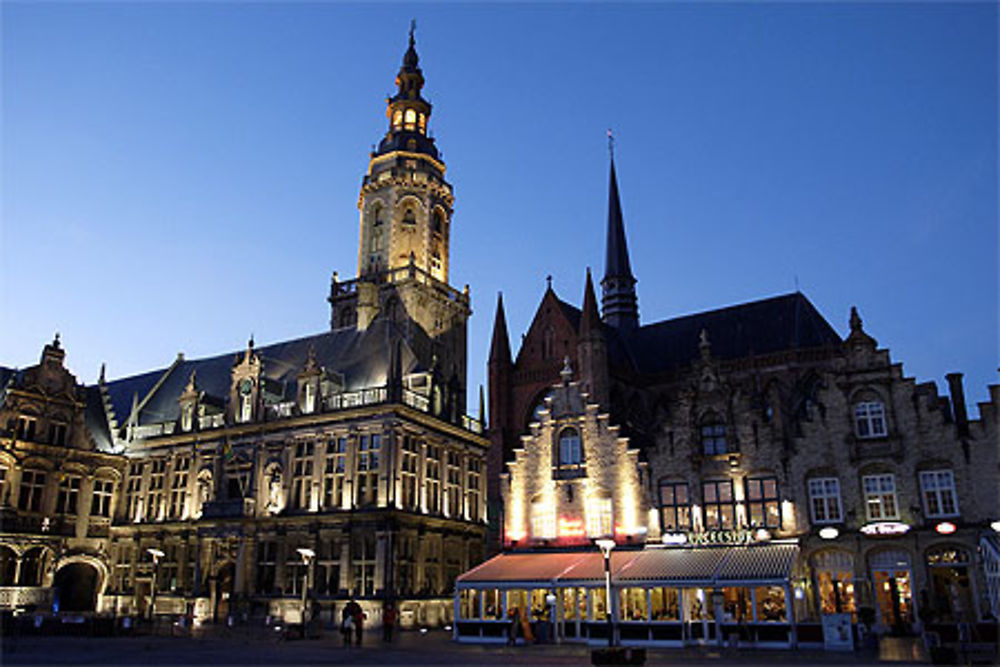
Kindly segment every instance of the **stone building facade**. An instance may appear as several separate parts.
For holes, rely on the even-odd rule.
[[[115,499],[125,468],[125,458],[114,451],[109,440],[92,427],[99,422],[103,407],[95,387],[82,387],[64,365],[65,353],[58,336],[44,347],[39,364],[19,371],[0,367],[0,609],[29,608],[55,608],[71,611],[95,607],[98,584],[108,578],[108,543]]]
[[[980,541],[1000,527],[1000,386],[990,386],[990,402],[980,404],[977,419],[968,416],[960,373],[947,375],[950,397],[940,397],[933,382],[918,383],[865,331],[859,314],[853,309],[843,339],[801,292],[640,326],[615,170],[611,165],[606,261],[601,315],[588,270],[582,310],[560,299],[549,285],[517,353],[511,353],[502,300],[498,303],[489,363],[490,461],[491,551],[505,550],[498,559],[459,579],[468,592],[523,585],[504,579],[503,558],[526,553],[570,552],[599,537],[613,536],[621,550],[663,547],[693,551],[715,544],[774,545],[795,556],[781,575],[770,607],[782,604],[786,620],[817,623],[827,614],[872,615],[877,631],[904,633],[923,626],[995,618],[997,610],[983,573]],[[705,641],[715,629],[687,627],[706,619],[707,596],[717,591],[719,622],[759,622],[765,613],[750,602],[758,593],[750,572],[742,585],[676,582],[680,610],[671,621],[686,627],[670,641]],[[616,484],[605,485],[613,500],[610,519],[599,519],[602,510],[565,504],[566,494],[540,495],[539,489],[564,487],[565,465],[588,482],[608,465],[641,481],[641,493],[627,510]],[[600,426],[563,434],[552,408],[570,385],[581,393],[574,418]],[[650,621],[654,597],[628,599],[628,575],[622,572],[612,606],[617,614],[636,608]],[[599,464],[589,456],[614,442],[627,455]],[[814,641],[800,632],[791,623],[781,643]],[[638,637],[649,640],[660,629],[639,628]],[[652,578],[644,591],[657,591],[664,581]],[[562,438],[581,438],[563,448]]]
[[[74,516],[76,542],[46,548],[46,576],[33,578],[40,604],[63,590],[53,583],[70,554],[86,549],[91,565],[88,610],[134,616],[179,615],[201,621],[257,622],[266,619],[337,621],[348,600],[356,599],[377,625],[386,603],[396,606],[402,626],[445,624],[451,617],[451,587],[459,573],[481,561],[485,539],[486,500],[485,457],[488,446],[478,420],[466,415],[466,321],[471,313],[469,290],[449,286],[448,254],[454,198],[433,138],[427,136],[431,106],[420,94],[424,83],[412,34],[396,80],[398,93],[388,100],[389,129],[370,159],[358,203],[361,223],[357,278],[343,280],[335,273],[330,288],[331,326],[328,332],[260,347],[252,340],[239,352],[188,361],[182,354],[164,368],[83,388],[67,383],[65,422],[86,412],[71,427],[90,477],[113,480],[113,497],[100,517]],[[2,460],[13,499],[43,479],[47,485],[38,504],[32,499],[30,521],[57,515],[55,475],[30,478],[26,462],[6,455]],[[30,535],[3,552],[5,571],[27,561],[30,545],[55,540],[33,523]],[[7,384],[5,410],[15,421],[28,413],[19,378]],[[77,510],[89,505],[89,482],[83,480]],[[7,439],[15,457],[24,439]]]

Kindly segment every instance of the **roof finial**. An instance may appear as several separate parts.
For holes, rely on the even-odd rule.
[[[547,285],[547,289],[551,290],[552,288],[552,282],[553,278],[551,274],[550,274],[546,276]]]
[[[415,38],[416,20],[412,18],[410,23],[409,38],[409,46],[412,47],[415,45]]]
[[[60,346],[60,334],[57,330],[54,335],[53,345],[57,350]]]
[[[859,332],[863,330],[863,325],[862,320],[858,313],[856,306],[852,306],[850,312],[850,316],[849,325],[852,332],[859,331]]]
[[[562,379],[564,384],[568,384],[572,380],[573,373],[569,356],[568,355],[564,357],[564,365],[560,373]]]
[[[607,131],[608,145],[609,155],[612,162],[614,158],[614,138],[613,131],[610,127]]]

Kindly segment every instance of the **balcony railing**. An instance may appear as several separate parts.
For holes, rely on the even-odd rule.
[[[31,586],[1,586],[0,591],[0,609],[8,610],[27,607],[46,608],[51,607],[54,596],[54,589]]]
[[[358,284],[362,282],[373,283],[398,283],[413,282],[431,287],[439,292],[449,300],[467,306],[469,301],[469,296],[467,292],[457,290],[446,283],[436,278],[424,269],[417,267],[413,262],[409,265],[367,273],[362,277],[346,281],[333,280],[331,287],[331,296],[335,298],[341,295],[352,295],[357,292]]]
[[[252,498],[237,498],[235,499],[213,500],[204,504],[202,518],[231,518],[250,517],[254,515],[256,501]]]
[[[320,411],[325,412],[388,404],[390,395],[388,386],[373,387],[337,393],[324,397],[319,405]],[[134,432],[135,438],[144,439],[172,435],[178,432],[175,422],[164,422],[138,426]],[[298,416],[300,413],[294,401],[285,401],[265,406],[265,420],[272,421]],[[432,406],[428,395],[403,387],[401,398],[403,404],[421,412],[430,413]],[[200,417],[198,423],[200,432],[227,426],[224,413]],[[460,415],[456,424],[473,433],[482,434],[483,428],[479,420],[467,415]]]

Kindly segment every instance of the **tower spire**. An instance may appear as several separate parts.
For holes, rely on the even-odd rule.
[[[511,364],[511,352],[503,302],[502,293],[498,293],[498,298],[489,359],[489,363],[494,363]]]
[[[609,129],[610,172],[607,229],[605,274],[601,282],[603,318],[606,323],[620,329],[633,329],[638,327],[638,309],[635,288],[636,281],[631,271],[613,155],[613,137]]]

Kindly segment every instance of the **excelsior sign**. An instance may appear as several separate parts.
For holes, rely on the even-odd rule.
[[[756,529],[752,530],[744,528],[740,529],[734,529],[699,531],[676,532],[666,533],[660,538],[665,545],[684,545],[697,546],[720,545],[743,545],[755,542],[766,541],[770,540],[770,533],[763,529]]]
[[[866,524],[860,528],[861,532],[867,535],[874,536],[891,536],[904,534],[910,530],[910,525],[901,522],[891,521],[884,521]]]

